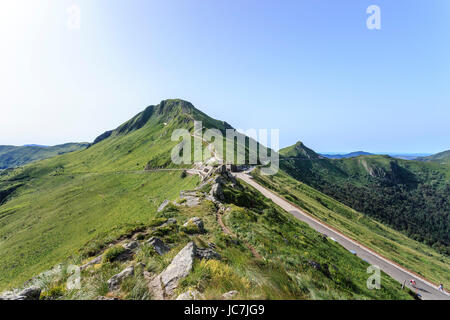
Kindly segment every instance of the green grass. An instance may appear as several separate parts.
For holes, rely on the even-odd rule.
[[[343,233],[399,264],[419,274],[436,283],[443,283],[447,288],[450,284],[450,275],[449,271],[450,259],[422,243],[412,240],[403,234],[376,221],[338,202],[303,183],[297,181],[281,171],[275,176],[261,176],[256,169],[253,175],[257,181],[266,187],[273,190],[289,201]]]

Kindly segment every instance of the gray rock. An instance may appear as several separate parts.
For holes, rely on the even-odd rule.
[[[204,299],[204,297],[199,291],[193,290],[189,290],[179,295],[176,299],[177,300],[200,300]]]
[[[157,212],[161,212],[170,202],[167,198],[166,200],[164,200],[157,210]]]
[[[26,288],[21,291],[18,293],[10,292],[6,292],[4,295],[0,296],[0,300],[39,300],[41,292],[41,288],[40,288],[36,286],[33,286]]]
[[[134,273],[134,268],[133,266],[129,266],[119,273],[110,278],[107,282],[108,286],[111,291],[117,290],[124,279],[133,275]]]
[[[210,193],[211,196],[221,201],[225,200],[221,184],[217,183],[214,183],[212,187]]]
[[[163,241],[156,237],[151,237],[147,242],[148,244],[152,246],[159,255],[163,255],[169,251],[171,249],[166,245],[165,245]]]
[[[226,300],[227,300],[231,299],[237,295],[238,295],[239,292],[235,290],[233,290],[228,292],[227,292],[222,295],[222,298]]]
[[[197,248],[196,251],[196,257],[198,257],[200,259],[208,259],[206,260],[213,259],[220,260],[221,258],[220,254],[219,254],[212,248]]]
[[[196,248],[194,242],[189,242],[174,258],[170,264],[166,269],[153,279],[149,282],[149,288],[153,293],[153,297],[158,300],[161,300],[171,296],[178,285],[179,281],[187,276],[192,269],[195,253]]]
[[[124,248],[128,250],[134,250],[139,247],[139,243],[136,241],[132,241],[130,242],[129,242],[123,245]]]
[[[197,226],[199,230],[200,234],[201,233],[205,232],[203,220],[198,217],[194,217],[192,218],[191,218],[182,226],[186,227],[191,224],[193,224]]]

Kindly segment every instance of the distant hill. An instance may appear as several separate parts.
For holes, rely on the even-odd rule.
[[[65,144],[50,146],[29,145],[19,146],[0,145],[0,169],[4,169],[16,167],[24,165],[34,161],[45,159],[58,155],[79,150],[85,148],[90,144],[86,143],[67,143]]]
[[[327,158],[334,159],[350,158],[359,156],[364,155],[372,155],[374,154],[362,151],[355,151],[357,152],[353,152],[345,154],[320,154],[323,156]]]
[[[420,161],[429,161],[443,163],[450,163],[450,150],[448,150],[429,156],[416,158],[415,160]]]

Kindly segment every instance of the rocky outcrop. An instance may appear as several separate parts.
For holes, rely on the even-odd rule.
[[[172,224],[177,224],[177,220],[174,218],[169,218],[166,222],[161,225],[160,227],[164,227]]]
[[[136,241],[132,241],[127,243],[126,243],[122,246],[127,250],[133,251],[139,247],[139,243]]]
[[[17,293],[11,292],[6,292],[4,295],[0,296],[0,300],[39,300],[41,292],[41,288],[40,288],[36,286],[33,286],[26,288],[21,291]]]
[[[99,255],[80,267],[81,270],[83,270],[89,267],[90,266],[101,263],[103,255]]]
[[[120,285],[124,279],[133,275],[134,273],[134,268],[133,266],[129,266],[119,273],[110,278],[107,282],[109,289],[112,291],[119,289]]]
[[[204,224],[201,218],[197,217],[192,217],[194,218],[191,218],[183,225],[184,227],[195,226],[198,228],[199,233],[205,233]]]
[[[220,260],[221,258],[220,254],[219,254],[212,248],[197,248],[196,251],[196,257],[200,259],[208,259],[206,260],[213,259]]]
[[[190,242],[176,255],[168,267],[153,279],[149,282],[149,289],[153,294],[154,299],[160,300],[165,299],[173,295],[174,290],[176,289],[180,280],[187,276],[192,269],[196,248],[194,243]]]
[[[184,201],[183,204],[188,207],[191,207],[196,206],[200,204],[200,199],[196,191],[181,191],[180,194],[180,198]]]
[[[169,251],[170,251],[170,249],[167,245],[166,246],[162,240],[156,237],[151,237],[148,241],[147,239],[147,243],[153,247],[156,252],[160,255],[163,255]]]

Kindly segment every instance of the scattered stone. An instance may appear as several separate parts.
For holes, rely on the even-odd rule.
[[[120,286],[121,282],[126,278],[133,275],[134,273],[134,268],[133,266],[129,266],[119,273],[110,278],[107,282],[108,286],[111,292],[112,291],[117,290]]]
[[[41,288],[40,288],[36,286],[33,286],[26,288],[21,291],[18,293],[11,292],[6,292],[4,295],[0,296],[0,300],[39,300],[41,292]]]
[[[196,257],[198,257],[200,259],[206,259],[208,260],[213,259],[220,260],[221,258],[220,254],[216,252],[213,248],[197,248],[196,251]]]
[[[235,290],[233,290],[228,292],[227,292],[222,295],[222,298],[226,300],[230,300],[231,299],[237,295],[238,295],[239,292]]]
[[[90,266],[101,263],[103,255],[100,255],[96,257],[80,267],[81,270],[83,270],[89,267]]]
[[[176,299],[177,300],[200,300],[204,299],[204,296],[198,291],[194,290],[190,290],[188,291],[183,293],[179,295]]]
[[[174,258],[168,267],[162,272],[157,276],[151,280],[149,284],[149,288],[153,293],[153,297],[157,300],[162,300],[166,298],[171,296],[178,285],[179,281],[188,275],[192,268],[196,248],[194,242],[189,242]]]
[[[166,200],[164,200],[157,210],[157,212],[161,212],[170,202],[167,198]]]
[[[198,227],[200,233],[201,233],[205,232],[203,220],[198,217],[195,217],[191,218],[182,226],[187,227],[190,225],[194,225]]]
[[[170,249],[167,245],[166,246],[162,240],[156,237],[152,237],[146,242],[151,245],[159,255],[163,255],[169,251],[170,251]]]

